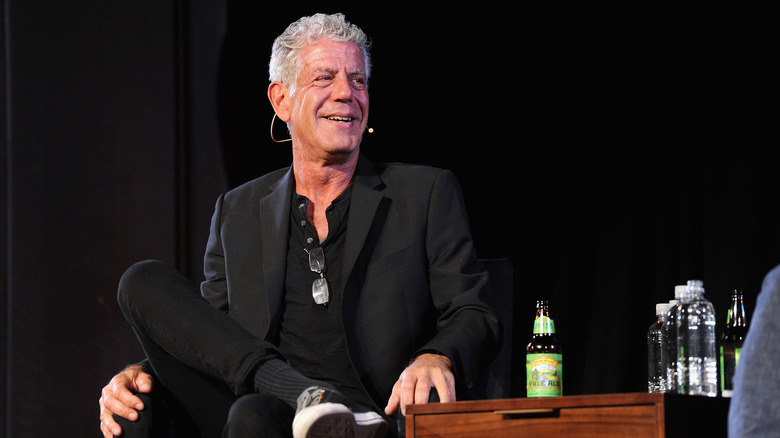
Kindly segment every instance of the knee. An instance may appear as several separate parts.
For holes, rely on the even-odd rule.
[[[155,283],[161,278],[173,271],[175,271],[173,267],[163,262],[156,260],[145,260],[134,264],[125,271],[120,279],[118,287],[117,298],[119,305],[123,312],[127,315],[130,309],[130,303],[137,303],[150,295],[148,291],[153,288]]]

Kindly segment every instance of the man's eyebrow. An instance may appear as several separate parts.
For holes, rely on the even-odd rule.
[[[333,74],[338,73],[338,71],[339,70],[326,67],[321,67],[323,68],[318,68],[314,70],[313,69],[313,74],[320,74],[324,73]],[[362,75],[362,76],[366,75],[364,70],[355,70],[353,71],[348,72],[348,76]]]
[[[335,70],[331,68],[323,67],[319,68],[318,68],[313,71],[316,74],[325,73],[329,73],[331,74],[335,72]]]

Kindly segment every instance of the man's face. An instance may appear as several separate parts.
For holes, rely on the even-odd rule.
[[[366,127],[368,115],[368,96],[363,55],[354,43],[342,43],[324,39],[305,48],[301,54],[303,69],[298,79],[298,90],[292,101],[290,116],[290,129],[294,147],[308,159],[323,160],[330,162],[343,161],[357,151]]]

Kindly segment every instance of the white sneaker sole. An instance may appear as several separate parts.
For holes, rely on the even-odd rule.
[[[385,420],[375,412],[354,413],[344,405],[336,403],[323,403],[301,410],[295,417],[293,423],[293,438],[382,438],[386,435],[388,426]]]

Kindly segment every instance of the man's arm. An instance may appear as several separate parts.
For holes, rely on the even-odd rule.
[[[225,259],[223,251],[220,231],[222,210],[225,195],[223,193],[216,202],[215,208],[212,216],[209,235],[204,257],[204,273],[205,279],[201,284],[201,294],[206,299],[215,307],[225,312],[228,306],[227,287],[225,269]]]
[[[487,273],[476,257],[465,207],[459,185],[454,175],[448,171],[441,171],[432,187],[428,208],[426,245],[431,296],[431,300],[440,312],[436,324],[436,333],[425,344],[420,346],[412,363],[404,369],[393,387],[385,412],[389,414],[396,412],[399,406],[403,415],[408,404],[428,402],[431,389],[436,389],[441,402],[456,401],[456,375],[466,387],[483,372],[491,357],[497,351],[501,328],[498,320],[484,300],[489,288]]]
[[[428,221],[426,242],[431,298],[439,313],[436,323],[436,334],[419,348],[418,353],[435,352],[445,356],[451,361],[451,369],[459,384],[468,386],[483,373],[493,357],[498,352],[501,335],[501,324],[488,305],[489,281],[487,270],[478,260],[471,233],[465,205],[458,181],[451,171],[442,171],[437,177],[432,189],[428,211]]]

